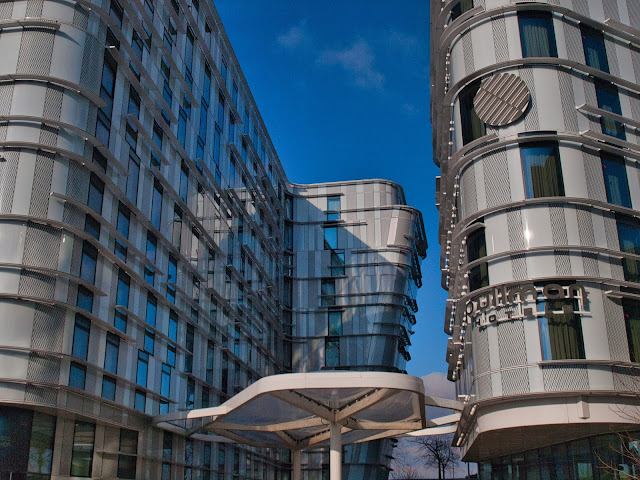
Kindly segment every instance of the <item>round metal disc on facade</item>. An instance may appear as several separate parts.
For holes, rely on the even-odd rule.
[[[474,108],[476,113],[481,120],[486,123],[493,126],[502,126],[510,124],[520,118],[528,107],[530,100],[530,93],[528,87],[520,77],[510,73],[497,74],[483,80],[479,89],[474,99]]]

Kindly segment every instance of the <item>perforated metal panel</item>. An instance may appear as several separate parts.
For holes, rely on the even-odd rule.
[[[11,213],[16,178],[18,166],[19,151],[15,150],[10,150],[6,149],[1,153],[4,160],[0,162],[0,213]]]
[[[8,19],[12,18],[13,7],[14,5],[13,1],[8,1],[4,2],[0,2],[0,19]]]
[[[57,405],[57,388],[53,387],[46,387],[28,384],[25,388],[25,401],[29,403],[33,403],[51,405]]]
[[[557,275],[564,276],[569,276],[572,274],[571,269],[571,264],[569,254],[569,252],[565,250],[556,250],[555,253],[555,261],[556,271]]]
[[[481,398],[486,398],[492,395],[491,377],[487,374],[490,370],[490,356],[487,329],[481,330],[477,328],[473,330],[473,340],[474,370],[476,375],[477,395]]]
[[[462,214],[462,218],[465,218],[478,210],[476,190],[475,168],[475,164],[471,164],[466,168],[462,174],[460,182],[460,189],[462,197],[461,207],[463,211]]]
[[[589,14],[588,0],[572,0],[573,8],[576,12],[583,14],[588,16]]]
[[[30,296],[49,299],[53,298],[55,286],[55,279],[39,272],[26,271],[26,270],[21,273],[18,292],[21,295]]]
[[[602,297],[609,349],[611,360],[624,361],[629,361],[629,354],[627,346],[626,328],[624,322],[624,316],[622,307],[619,301],[611,299],[605,295],[603,290]],[[615,290],[617,288],[609,287]]]
[[[585,366],[546,366],[542,368],[543,372],[543,379],[545,391],[565,391],[588,390],[589,386],[587,370]]]
[[[509,180],[509,173],[506,149],[501,149],[482,159],[482,163],[484,170],[485,191],[486,197],[487,207],[490,207],[507,203],[511,201],[511,194]]]
[[[606,201],[606,194],[602,169],[601,159],[589,151],[583,151],[583,154],[585,173],[587,181],[587,188],[589,197],[597,200]]]
[[[511,260],[513,279],[516,280],[520,280],[527,279],[528,277],[525,254],[519,254],[517,255],[511,255]]]
[[[622,265],[622,260],[618,259],[610,258],[609,261],[611,273],[611,278],[620,280],[624,280],[624,271]]]
[[[103,57],[100,53],[103,47],[93,36],[88,35],[86,39],[81,70],[80,83],[96,93],[98,93],[98,89],[101,76]]]
[[[89,172],[73,162],[69,162],[68,176],[67,181],[67,190],[66,195],[84,203],[87,200],[89,184]]]
[[[54,146],[57,144],[58,132],[58,128],[48,125],[41,125],[39,140],[40,143],[44,145]]]
[[[529,110],[525,113],[524,118],[525,126],[527,131],[538,130],[539,128],[538,108],[533,76],[532,69],[525,67],[519,68],[520,76],[527,86],[531,96],[530,106]]]
[[[615,214],[612,212],[601,212],[603,219],[608,248],[615,250],[619,248],[619,244],[617,230],[617,224],[615,218]]]
[[[503,62],[509,60],[508,43],[506,31],[506,23],[504,17],[500,16],[492,19],[492,28],[494,43],[495,54],[497,62]]]
[[[23,264],[27,265],[38,266],[53,269],[57,268],[59,254],[60,238],[60,231],[49,226],[33,224],[26,229],[25,242],[23,258]]]
[[[602,0],[604,10],[605,18],[611,18],[616,20],[620,20],[619,10],[618,7],[617,0]]]
[[[583,252],[582,254],[584,274],[587,276],[599,276],[599,271],[598,258],[596,254],[589,252]]]
[[[640,3],[636,0],[627,0],[626,2],[627,6],[627,10],[629,15],[631,27],[632,26],[635,28],[640,28]]]
[[[524,234],[522,224],[522,219],[521,210],[518,208],[515,208],[507,210],[507,218],[509,238],[509,242],[511,250],[515,250],[524,249],[525,245],[524,240]]]
[[[37,155],[34,176],[32,193],[30,203],[29,214],[32,215],[46,218],[48,210],[54,162],[54,157],[51,153],[41,152]]]
[[[575,108],[575,99],[572,81],[571,80],[571,76],[566,72],[558,70],[558,76],[562,106],[565,129],[569,131],[578,132],[578,119],[577,112]]]
[[[598,105],[595,88],[594,84],[590,81],[584,80],[583,82],[585,97],[585,102],[587,105],[596,106]],[[589,127],[591,130],[599,132],[600,130],[600,124],[593,120],[592,116],[589,116]]]
[[[500,322],[496,325],[497,331],[499,347],[500,368],[527,365],[527,360],[526,343],[525,339],[524,326],[522,321]]]
[[[612,367],[614,386],[615,391],[640,392],[640,371],[627,368],[617,367]]]
[[[44,0],[28,0],[26,8],[26,17],[38,17],[42,16],[43,7],[44,3]]]
[[[33,326],[31,343],[31,347],[36,350],[55,352],[61,352],[63,343],[64,329],[65,312],[63,308],[36,304]]]
[[[527,367],[518,368],[501,371],[502,389],[502,395],[508,395],[526,393],[530,392],[530,388]]]
[[[56,86],[48,86],[46,91],[45,100],[43,111],[43,117],[49,119],[60,120],[63,96],[63,88]]]
[[[11,105],[13,97],[14,87],[13,83],[4,84],[0,84],[0,115],[9,115],[10,113]]]
[[[553,245],[567,245],[568,243],[565,214],[564,213],[564,208],[558,204],[551,204],[549,208]]]
[[[580,241],[581,245],[591,246],[595,246],[595,240],[593,227],[592,216],[591,210],[587,207],[581,206],[575,206],[576,209],[578,224]]]
[[[581,34],[579,28],[574,24],[566,22],[562,22],[567,50],[568,59],[581,63],[585,63],[584,50],[583,50]]]
[[[27,379],[33,381],[47,383],[57,384],[59,379],[60,367],[60,360],[54,357],[37,353],[31,353],[29,357],[29,362],[27,374]]]
[[[83,30],[87,30],[88,26],[88,13],[86,9],[81,5],[76,3],[74,9],[73,24],[79,28]]]
[[[469,30],[462,35],[463,49],[465,68],[465,74],[469,75],[475,71],[473,50],[472,45],[471,34]]]
[[[29,73],[45,75],[49,73],[51,61],[54,39],[54,34],[49,30],[44,30],[34,29],[32,30],[24,30],[22,36],[16,72],[19,73]]]
[[[620,70],[617,56],[615,43],[605,37],[605,42],[610,73],[618,78],[620,75]]]

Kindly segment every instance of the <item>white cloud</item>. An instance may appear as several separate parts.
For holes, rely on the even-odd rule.
[[[415,36],[402,32],[394,30],[389,30],[386,37],[390,46],[403,51],[407,53],[411,53],[415,51],[419,46],[418,40]]]
[[[346,48],[337,50],[324,50],[317,59],[318,64],[329,66],[339,66],[352,77],[355,84],[361,87],[376,88],[382,88],[385,79],[383,74],[375,69],[375,56],[369,44],[363,40],[361,39],[355,41],[352,45]]]
[[[304,45],[308,43],[309,39],[308,33],[305,26],[306,22],[303,20],[298,24],[291,27],[284,33],[277,36],[276,41],[282,47],[288,49],[293,49]]]
[[[446,374],[439,372],[434,372],[422,377],[425,387],[425,393],[428,395],[442,398],[455,399],[455,384],[446,378]]]

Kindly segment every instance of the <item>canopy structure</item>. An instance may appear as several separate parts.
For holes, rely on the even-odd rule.
[[[275,448],[287,448],[293,450],[293,480],[300,479],[300,451],[309,449],[330,447],[330,479],[337,480],[341,479],[341,445],[362,442],[420,431],[429,426],[440,426],[442,422],[427,421],[425,414],[425,393],[421,378],[397,373],[333,371],[325,372],[282,374],[262,378],[219,406],[179,412],[154,417],[154,423],[159,427],[204,440],[218,441],[220,435],[238,443]],[[458,416],[447,416],[445,423],[457,422]],[[448,402],[427,397],[429,404]]]

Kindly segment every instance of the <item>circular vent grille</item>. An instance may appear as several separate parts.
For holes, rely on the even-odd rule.
[[[502,126],[510,124],[520,118],[528,107],[530,100],[530,93],[528,87],[521,78],[513,74],[506,73],[489,77],[483,80],[479,89],[474,99],[474,105],[475,111],[479,118],[486,123],[493,126]]]

